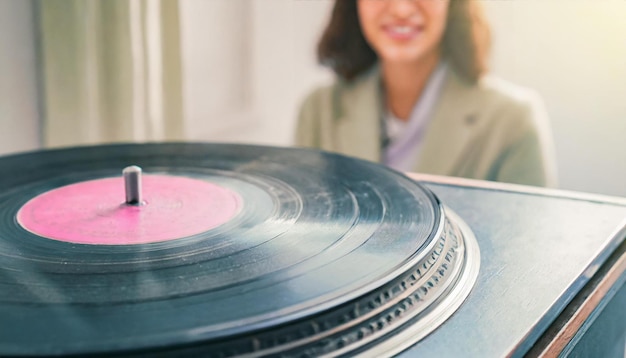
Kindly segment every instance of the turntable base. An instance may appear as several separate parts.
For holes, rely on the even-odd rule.
[[[317,151],[232,145],[171,143],[167,144],[119,145],[37,152],[0,158],[0,355],[213,356],[298,356],[444,356],[483,357],[623,354],[626,331],[626,199],[423,175],[413,175],[420,183],[375,164]],[[191,225],[162,224],[177,215],[156,207],[126,207],[120,194],[121,210],[134,210],[130,226],[150,231],[157,223],[174,230],[154,241],[155,233],[146,234],[140,242],[116,241],[117,233],[87,242],[39,232],[17,213],[51,193],[62,193],[67,200],[79,199],[84,192],[58,189],[116,177],[122,168],[137,163],[150,175],[177,176],[203,181],[224,189],[223,193],[236,193],[237,200],[206,200],[200,195],[180,201],[186,205],[237,204],[209,211],[210,219],[193,219]],[[97,223],[102,217],[99,207],[82,204],[89,215],[71,214]],[[110,225],[98,225],[97,234],[116,232],[116,215],[104,216]],[[163,216],[143,227],[141,221],[151,209]],[[190,233],[183,231],[198,222],[212,224]],[[43,219],[44,226],[58,223],[54,215]],[[45,207],[29,212],[50,214]],[[220,222],[211,221],[224,214]]]

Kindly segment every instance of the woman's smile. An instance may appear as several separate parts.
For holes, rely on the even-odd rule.
[[[382,26],[383,32],[390,38],[394,40],[405,41],[412,40],[418,37],[424,30],[424,26],[420,25],[400,24],[387,24]]]
[[[416,64],[429,57],[437,57],[439,47],[445,28],[449,3],[445,1],[410,1],[390,0],[386,1],[358,0],[357,7],[359,20],[365,39],[374,50],[383,63],[409,63]]]

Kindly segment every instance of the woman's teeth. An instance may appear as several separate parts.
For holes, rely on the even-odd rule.
[[[413,28],[409,26],[394,26],[393,28],[392,26],[392,31],[402,34],[407,34],[413,30]]]

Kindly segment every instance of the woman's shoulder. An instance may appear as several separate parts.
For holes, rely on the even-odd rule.
[[[487,75],[475,84],[464,83],[460,85],[461,90],[454,93],[460,96],[464,94],[464,99],[460,101],[467,113],[472,113],[476,137],[485,144],[482,148],[489,148],[493,160],[501,165],[494,180],[535,185],[553,185],[556,181],[554,154],[549,117],[541,98],[535,90],[510,82],[493,75]]]
[[[309,93],[305,98],[308,100],[314,100],[334,95],[349,95],[354,92],[358,92],[366,88],[370,88],[372,84],[379,82],[380,71],[378,65],[373,66],[356,77],[352,79],[348,80],[337,77],[330,83],[319,85],[309,92]]]
[[[539,129],[546,125],[547,115],[542,99],[536,91],[526,87],[511,82],[492,74],[485,75],[479,81],[472,83],[465,81],[453,72],[451,78],[456,79],[451,81],[449,88],[451,92],[447,97],[465,111],[473,113],[479,117],[484,127],[500,128],[503,126],[516,131]]]
[[[529,112],[543,108],[543,102],[538,92],[530,88],[511,82],[492,74],[487,74],[475,86],[476,90],[483,99],[486,105],[491,106],[500,111],[504,110],[514,114],[529,114]]]
[[[301,145],[322,147],[328,149],[333,147],[334,139],[337,126],[344,126],[356,123],[363,124],[363,128],[369,128],[371,123],[377,124],[379,109],[379,82],[376,69],[373,69],[356,78],[349,81],[336,78],[333,83],[315,87],[301,102],[297,125],[296,143]]]
[[[334,104],[333,93],[336,92],[337,83],[330,84],[320,85],[309,92],[300,103],[298,118],[298,123],[299,127],[305,126],[310,128],[315,127],[320,127],[319,122],[326,122],[332,120]]]
[[[360,99],[365,98],[369,99],[378,95],[379,71],[376,65],[354,79],[348,80],[336,78],[330,83],[319,85],[308,92],[300,106],[301,112],[324,112],[329,114],[332,112],[348,110]]]
[[[304,109],[311,107],[312,108],[319,108],[320,104],[331,101],[334,91],[335,93],[339,85],[335,82],[334,82],[330,84],[325,84],[319,85],[315,87],[307,93],[301,104],[301,108]]]
[[[329,123],[331,123],[334,116],[334,104],[333,94],[336,90],[337,84],[333,83],[319,86],[315,88],[306,95],[300,104],[296,127],[295,140],[295,144],[299,146],[312,147],[321,147],[323,141],[323,133],[322,128],[327,128]]]

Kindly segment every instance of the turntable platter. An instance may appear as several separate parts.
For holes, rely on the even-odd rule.
[[[4,319],[0,332],[0,355],[111,354],[178,350],[219,356],[280,354],[289,355],[350,354],[375,347],[382,354],[392,354],[422,338],[453,313],[469,293],[478,273],[479,253],[470,230],[427,189],[403,175],[368,162],[310,150],[214,144],[149,144],[90,147],[37,152],[0,158],[0,168],[11,175],[0,175],[0,314]],[[83,195],[85,183],[97,186],[92,192],[102,191],[127,165],[138,165],[155,178],[180,178],[220,188],[237,196],[236,209],[228,206],[231,201],[193,193],[192,184],[179,184],[185,194],[183,215],[168,207],[169,212],[149,222],[138,241],[119,240],[118,230],[94,240],[87,240],[89,228],[118,224],[114,217],[71,231],[81,223],[102,218],[85,201],[71,201],[72,195]],[[46,205],[61,205],[70,218],[61,225],[74,239],[60,239],[34,228],[23,212],[51,213],[44,228],[57,221],[56,210],[46,210]],[[147,230],[167,221],[168,234]],[[145,192],[158,203],[160,192]],[[154,209],[149,199],[141,214]],[[221,222],[214,219],[225,211]],[[202,229],[184,230],[191,226]]]

